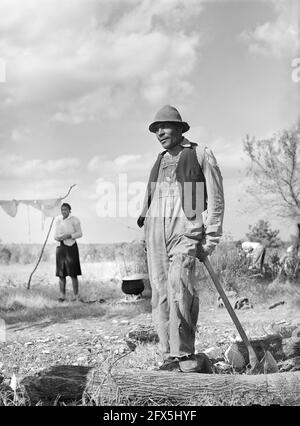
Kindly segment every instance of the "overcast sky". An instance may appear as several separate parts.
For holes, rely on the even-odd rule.
[[[223,174],[226,203],[224,231],[236,238],[244,237],[249,225],[264,217],[283,231],[283,225],[272,213],[267,217],[258,209],[247,213],[245,169],[247,162],[244,156],[242,142],[246,134],[262,138],[294,125],[299,114],[299,83],[292,82],[292,59],[299,56],[298,33],[299,6],[297,0],[226,1],[170,0],[0,0],[0,60],[6,64],[6,81],[0,84],[0,199],[41,198],[58,197],[65,194],[70,184],[77,184],[68,200],[73,208],[73,214],[81,219],[84,235],[82,242],[110,242],[135,239],[140,236],[133,217],[105,218],[99,216],[99,199],[103,182],[116,182],[120,174],[126,175],[131,188],[130,197],[134,197],[134,190],[147,180],[150,168],[160,150],[159,144],[147,129],[159,107],[165,104],[175,105],[192,128],[186,135],[190,140],[212,148]],[[50,220],[42,230],[40,213],[30,208],[20,207],[16,218],[10,218],[0,208],[0,238],[7,242],[42,242]]]

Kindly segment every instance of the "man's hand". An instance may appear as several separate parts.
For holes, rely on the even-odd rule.
[[[142,228],[144,226],[145,218],[141,216],[140,216],[137,221],[137,226],[138,224],[139,228]]]
[[[208,244],[203,244],[205,245],[198,244],[197,249],[196,257],[202,262],[206,259],[206,257],[210,256],[212,253],[214,249],[214,247]]]

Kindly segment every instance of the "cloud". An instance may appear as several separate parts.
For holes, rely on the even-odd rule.
[[[222,137],[220,137],[213,140],[208,143],[209,148],[212,150],[216,158],[222,174],[226,184],[233,179],[237,184],[237,179],[240,177],[239,174],[245,167],[247,158],[243,150],[243,144],[241,140],[229,141]]]
[[[103,178],[108,179],[112,179],[116,178],[119,174],[124,173],[128,174],[130,178],[137,178],[138,176],[145,175],[145,170],[149,171],[148,170],[155,159],[154,153],[145,153],[142,155],[123,155],[119,156],[112,160],[104,156],[95,156],[89,160],[87,167],[88,171],[94,173],[98,173]]]
[[[54,160],[49,160],[45,161],[38,159],[26,160],[22,157],[17,155],[2,155],[0,161],[0,179],[21,179],[28,178],[32,180],[47,178],[52,175],[60,175],[67,176],[75,172],[80,166],[80,160],[76,158],[61,158]]]
[[[54,121],[66,122],[74,124],[86,121],[93,121],[120,115],[139,99],[152,103],[161,102],[171,96],[186,96],[193,90],[189,78],[195,66],[200,42],[199,36],[190,30],[190,22],[198,16],[202,9],[202,0],[159,0],[24,0],[20,2],[13,0],[0,0],[0,51],[7,63],[7,82],[4,87],[4,98],[0,105],[5,110],[28,107],[43,113]]]
[[[117,167],[122,168],[128,168],[128,165],[131,169],[132,167],[132,166],[136,164],[136,162],[137,162],[142,159],[142,156],[140,155],[124,155],[117,157],[114,161]]]
[[[288,56],[292,56],[296,54],[300,46],[299,41],[299,25],[298,21],[299,17],[299,6],[297,0],[292,0],[288,1],[282,0],[276,1],[278,2],[272,1],[277,18],[273,21],[269,21],[256,27],[253,31],[245,30],[240,36],[240,40],[248,44],[249,51],[254,54],[271,55],[277,57]]]

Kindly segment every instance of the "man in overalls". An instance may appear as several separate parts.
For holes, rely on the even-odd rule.
[[[189,130],[189,124],[184,122],[176,108],[168,105],[158,111],[148,130],[154,133],[164,149],[153,166],[149,180],[142,213],[138,220],[139,227],[145,226],[145,234],[150,283],[152,288],[152,307],[153,319],[159,336],[160,346],[164,361],[161,369],[170,370],[177,367],[184,372],[199,372],[200,367],[195,354],[195,335],[199,309],[199,263],[197,259],[202,259],[212,253],[221,236],[224,211],[224,202],[222,177],[214,156],[208,147],[200,147],[184,138],[182,134]]]

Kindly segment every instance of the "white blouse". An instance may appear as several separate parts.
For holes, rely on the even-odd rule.
[[[60,237],[64,234],[71,234],[71,238],[69,239],[64,240],[64,244],[68,246],[72,246],[75,242],[76,239],[82,237],[82,233],[81,226],[79,219],[74,216],[69,215],[65,220],[61,216],[56,222],[54,238],[55,240]]]

